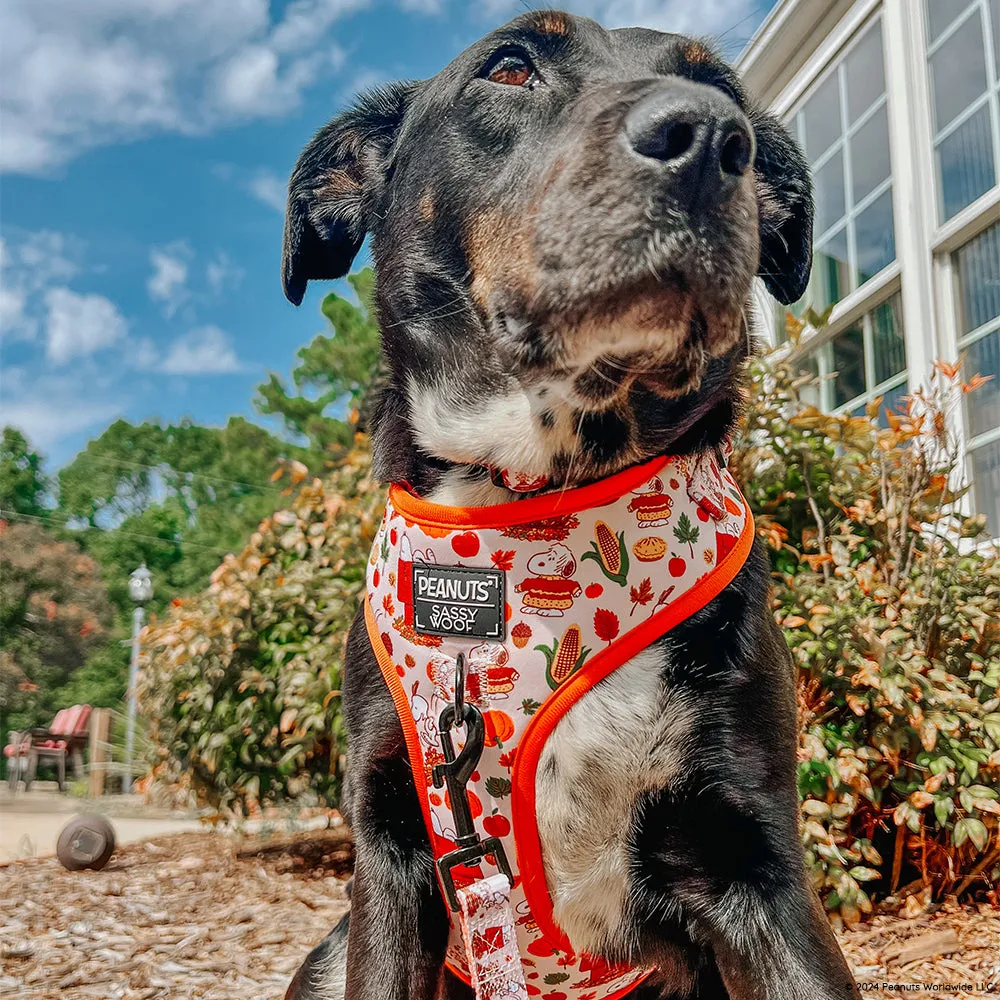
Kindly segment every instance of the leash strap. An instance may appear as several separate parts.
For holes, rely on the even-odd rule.
[[[460,907],[461,924],[473,989],[478,1000],[529,1000],[516,937],[513,911],[510,904],[510,884],[506,875],[498,874],[480,880],[456,891]]]

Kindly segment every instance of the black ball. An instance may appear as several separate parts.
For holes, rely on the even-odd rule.
[[[100,870],[106,866],[115,849],[115,834],[113,828],[105,817],[94,814],[85,814],[70,821],[62,830],[58,838],[56,854],[65,868],[71,871],[87,869]]]

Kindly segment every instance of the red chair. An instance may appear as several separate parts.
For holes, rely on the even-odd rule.
[[[72,758],[77,779],[83,780],[83,749],[88,739],[89,723],[92,710],[90,705],[76,705],[71,708],[60,710],[48,728],[37,728],[24,733],[11,733],[8,745],[3,749],[7,761],[9,786],[14,792],[19,777],[23,777],[26,791],[35,779],[39,762],[55,761],[60,791],[65,791],[66,758]]]

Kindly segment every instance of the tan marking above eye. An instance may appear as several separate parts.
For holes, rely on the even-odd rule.
[[[691,64],[706,63],[714,61],[714,55],[706,46],[699,42],[693,42],[686,46],[682,53],[685,60]]]
[[[534,27],[543,34],[562,35],[569,35],[570,27],[568,19],[562,11],[542,11],[534,18]]]
[[[421,218],[425,221],[431,221],[435,218],[436,208],[433,196],[429,188],[422,192],[419,205],[419,210]]]

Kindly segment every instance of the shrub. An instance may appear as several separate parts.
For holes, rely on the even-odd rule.
[[[152,623],[145,631],[140,700],[157,753],[152,773],[161,782],[194,796],[197,802],[229,814],[254,815],[267,806],[290,802],[305,806],[336,802],[339,787],[338,760],[342,749],[339,692],[345,636],[363,590],[368,552],[381,515],[384,494],[368,479],[369,451],[362,435],[326,481],[302,482],[306,468],[292,462],[289,470],[296,490],[288,507],[263,520],[240,555],[229,555],[213,574],[210,587],[199,596],[176,601],[165,621]]]
[[[861,416],[829,416],[802,402],[803,389],[812,381],[777,353],[753,362],[754,393],[735,458],[761,533],[771,547],[775,572],[774,612],[783,628],[798,669],[801,714],[799,781],[802,797],[802,836],[816,885],[835,921],[855,922],[872,910],[872,900],[898,891],[902,879],[924,890],[922,900],[979,887],[991,892],[1000,874],[996,836],[1000,794],[1000,563],[996,549],[984,541],[984,518],[962,515],[961,445],[950,435],[948,411],[983,380],[962,383],[955,367],[938,364],[928,394],[917,393],[896,413],[881,412],[878,400]]]
[[[948,411],[978,380],[962,384],[954,368],[939,364],[932,390],[878,421],[878,403],[863,416],[829,416],[805,403],[809,380],[778,352],[751,362],[753,390],[733,460],[774,560],[774,610],[797,664],[802,721],[799,770],[803,840],[815,883],[835,921],[856,922],[880,898],[901,896],[904,882],[923,890],[910,900],[983,889],[996,901],[1000,788],[1000,559],[983,540],[983,519],[961,515],[960,445],[949,435]],[[147,629],[143,703],[159,753],[155,774],[229,813],[248,814],[278,802],[335,804],[338,788],[336,761],[342,744],[338,694],[345,633],[363,591],[366,559],[384,494],[368,477],[368,450],[360,435],[357,446],[327,482],[302,485],[287,509],[264,521],[241,555],[226,558],[205,594],[177,603],[166,620]]]

